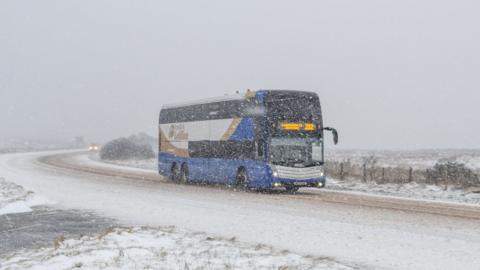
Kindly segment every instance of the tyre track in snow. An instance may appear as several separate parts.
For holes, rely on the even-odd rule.
[[[409,212],[414,212],[455,217],[473,219],[480,219],[480,206],[455,203],[441,202],[394,197],[363,194],[348,192],[325,190],[304,189],[295,194],[289,194],[281,192],[272,192],[266,195],[279,196],[293,200],[306,200],[310,202],[315,202],[319,204],[323,202],[343,204],[355,207],[368,207]],[[55,169],[59,168],[67,171],[95,175],[118,178],[126,180],[137,181],[157,182],[162,185],[181,185],[172,182],[154,172],[149,172],[140,170],[122,169],[117,169],[99,166],[80,164],[76,163],[74,157],[80,155],[85,155],[89,152],[75,152],[50,155],[40,157],[37,161],[40,166]],[[210,189],[230,189],[225,186],[218,186],[208,185],[200,187]],[[201,185],[194,185],[197,187]]]

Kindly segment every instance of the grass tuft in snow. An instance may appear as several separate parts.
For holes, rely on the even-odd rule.
[[[0,215],[10,214],[17,213],[23,213],[32,211],[31,207],[41,205],[49,204],[53,204],[53,202],[30,191],[25,190],[22,186],[16,184],[5,180],[4,178],[0,178]]]
[[[362,182],[361,180],[353,179],[343,180],[333,179],[329,179],[327,186],[327,189],[352,191],[387,196],[393,196],[417,199],[435,200],[438,201],[463,203],[474,204],[480,204],[480,193],[476,193],[466,190],[450,187],[446,190],[442,187],[434,185],[419,184],[415,182],[400,184],[377,184],[373,182]]]
[[[328,257],[303,256],[284,250],[278,250],[262,244],[252,245],[239,242],[234,238],[226,239],[208,236],[202,233],[193,233],[172,228],[144,228],[137,227],[133,228],[112,228],[97,236],[83,237],[79,239],[57,239],[53,247],[34,250],[27,250],[9,255],[0,266],[0,268],[13,269],[70,269],[74,268],[95,269],[235,269],[351,269],[351,267],[343,265]]]

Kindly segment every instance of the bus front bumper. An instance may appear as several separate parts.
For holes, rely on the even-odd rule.
[[[291,187],[312,187],[321,188],[325,187],[326,178],[323,167],[321,166],[305,168],[297,168],[285,167],[270,165],[271,171],[271,187],[275,189],[276,188]]]
[[[276,178],[272,177],[272,186],[271,184],[272,189],[281,189],[287,187],[305,187],[320,188],[324,188],[325,186],[326,181],[326,177],[324,177],[317,179],[300,180],[284,179]]]

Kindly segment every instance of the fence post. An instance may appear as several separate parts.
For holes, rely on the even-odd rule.
[[[408,177],[409,182],[412,182],[413,180],[413,169],[411,166],[409,169],[409,179]]]
[[[448,177],[449,179],[448,170],[446,169],[444,170],[443,171],[443,176],[445,183],[444,191],[445,189],[445,192],[448,188],[448,184],[449,180]]]
[[[344,180],[344,164],[342,161],[340,164],[340,179],[343,180]]]
[[[386,168],[382,167],[382,184],[385,183],[385,169]]]
[[[367,171],[366,164],[363,164],[363,182],[366,182],[367,180]]]

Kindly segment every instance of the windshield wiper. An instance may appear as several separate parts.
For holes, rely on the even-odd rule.
[[[306,161],[305,160],[295,159],[289,158],[291,159],[288,159],[282,160],[282,163],[286,164],[288,166],[293,166],[298,165],[305,166]]]

